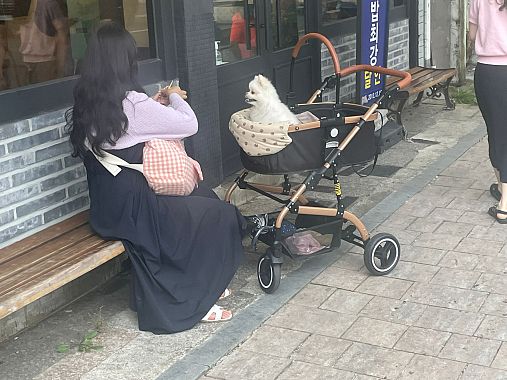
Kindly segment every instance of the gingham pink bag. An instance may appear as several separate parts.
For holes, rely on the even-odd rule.
[[[182,140],[165,140],[155,139],[145,143],[143,154],[143,173],[149,185],[157,194],[170,195],[189,195],[195,188],[199,181],[203,180],[202,170],[198,162],[194,160],[187,155]]]

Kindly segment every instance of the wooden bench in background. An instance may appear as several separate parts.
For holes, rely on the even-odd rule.
[[[410,85],[399,92],[388,108],[390,117],[394,116],[397,122],[403,126],[401,114],[406,102],[410,96],[418,94],[412,105],[418,106],[423,98],[425,93],[430,98],[439,98],[443,95],[446,103],[445,110],[452,110],[456,107],[449,95],[449,85],[456,73],[456,69],[452,68],[446,69],[427,68],[418,66],[407,70],[412,76],[412,81]],[[388,77],[386,81],[386,88],[387,88],[401,79],[393,77]]]
[[[0,319],[5,317],[48,294],[123,253],[124,249],[122,243],[117,241],[105,241],[96,235],[91,229],[88,223],[88,212],[83,212],[0,250]]]

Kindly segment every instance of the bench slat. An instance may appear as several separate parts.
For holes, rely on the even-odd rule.
[[[412,77],[412,80],[417,77],[424,74],[425,68],[418,66],[405,71],[410,73]],[[388,76],[386,80],[386,86],[392,85],[402,79],[394,76]]]
[[[51,240],[56,239],[72,230],[88,223],[88,217],[89,219],[88,211],[84,211],[66,220],[28,237],[18,242],[12,244],[4,248],[0,249],[0,265],[19,256],[24,254],[27,251],[37,248]]]
[[[422,91],[446,80],[454,76],[456,72],[456,70],[452,68],[448,69],[440,69],[426,68],[417,66],[408,70],[408,71],[412,76],[412,81],[410,85],[403,90],[406,91],[411,95],[422,92]],[[393,77],[389,77],[386,82],[386,86],[389,86],[399,81],[400,78]]]
[[[4,296],[0,297],[0,319],[14,312],[59,288],[64,285],[117,256],[123,253],[124,249],[121,242],[104,242],[104,246],[100,249],[94,252],[90,251],[81,256],[76,257],[54,270],[46,273],[39,278],[26,283],[22,286],[18,287]]]
[[[412,93],[418,93],[425,90],[426,89],[444,81],[450,77],[450,76],[435,76],[437,77],[433,77],[426,82],[424,83],[418,83],[412,87]]]
[[[90,241],[91,238],[101,242],[101,239],[95,236],[88,225],[83,225],[61,236],[57,239],[53,239],[46,243],[24,253],[0,265],[0,285],[5,278],[27,270],[32,267],[41,262],[45,262],[51,259],[52,256],[57,256],[62,252],[74,247],[83,240]]]
[[[405,90],[408,90],[411,94],[419,92],[445,80],[442,76],[436,75],[433,73],[427,73],[427,74],[417,79],[411,83],[411,85]],[[422,88],[422,90],[418,90],[418,89]]]
[[[31,280],[39,277],[46,273],[57,269],[72,260],[86,255],[90,252],[95,252],[103,248],[106,243],[100,238],[93,236],[65,249],[60,250],[46,259],[27,267],[22,271],[18,271],[15,275],[9,274],[8,268],[1,267],[0,282],[0,297],[17,287],[22,285]],[[30,255],[25,255],[22,259],[30,259]]]

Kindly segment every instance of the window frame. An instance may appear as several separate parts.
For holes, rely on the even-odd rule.
[[[73,103],[73,90],[78,78],[78,75],[6,90],[0,92],[0,124],[31,118],[37,115],[70,107]],[[139,62],[139,80],[141,85],[147,85],[161,81],[169,75],[176,75],[176,59],[166,60],[169,51],[175,51],[174,26],[172,7],[172,1],[154,0],[146,0],[148,20],[148,30],[150,42],[150,49],[154,58],[147,59]],[[173,36],[173,38],[156,38],[159,36]]]
[[[319,0],[318,5],[318,28],[321,33],[332,38],[341,35],[355,34],[357,25],[357,17],[352,17],[324,25],[322,21],[322,4]],[[403,5],[394,6],[394,0],[389,0],[389,12],[388,16],[390,24],[391,23],[409,18],[408,9],[408,0],[403,0]]]

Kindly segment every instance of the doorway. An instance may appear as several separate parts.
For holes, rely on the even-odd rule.
[[[244,100],[244,95],[248,88],[248,83],[257,74],[263,74],[273,82],[281,99],[285,103],[289,85],[289,72],[292,49],[301,35],[317,29],[317,7],[310,5],[311,1],[299,0],[244,0],[238,1],[214,0],[215,46],[218,82],[222,160],[224,177],[230,175],[241,168],[238,145],[228,130],[228,125],[231,114],[248,106]],[[312,41],[302,47],[295,65],[295,79],[294,83],[295,101],[305,102],[320,83],[320,45]]]

